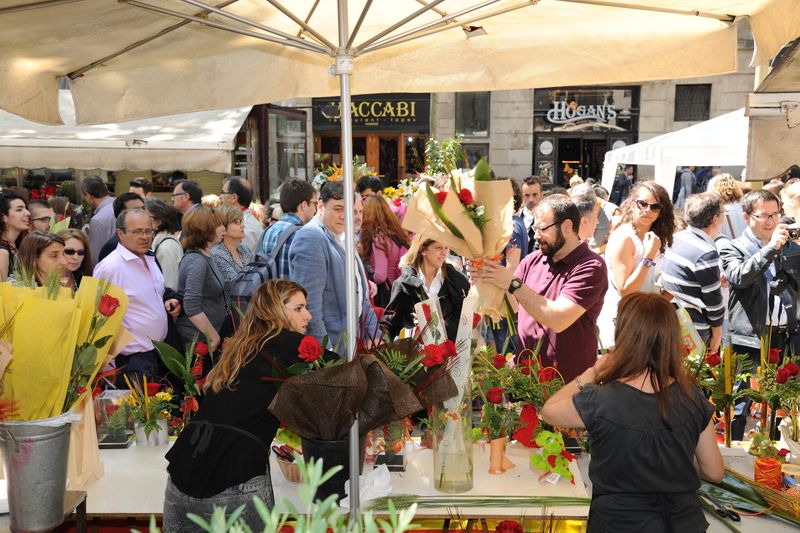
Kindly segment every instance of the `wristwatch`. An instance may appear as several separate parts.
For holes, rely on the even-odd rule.
[[[512,294],[521,287],[523,286],[523,282],[521,279],[517,278],[513,278],[510,283],[509,287],[507,291],[511,294]]]

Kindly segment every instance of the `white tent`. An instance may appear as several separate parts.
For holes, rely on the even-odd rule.
[[[603,186],[610,191],[619,165],[631,164],[655,166],[655,181],[665,187],[668,191],[672,191],[677,167],[690,165],[701,166],[745,166],[747,158],[748,134],[748,119],[744,113],[744,109],[739,109],[693,126],[672,132],[644,141],[607,152],[605,156],[602,179]]]
[[[107,170],[206,171],[231,173],[234,138],[252,107],[199,112],[107,124],[76,126],[75,111],[70,91],[62,90],[59,95],[61,117],[65,125],[57,126],[43,125],[0,110],[0,168],[103,169]]]

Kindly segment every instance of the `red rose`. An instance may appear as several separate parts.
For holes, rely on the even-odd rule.
[[[77,388],[76,386],[76,391],[78,394],[82,394],[86,392],[87,389],[86,388],[82,386],[78,386]]]
[[[789,450],[785,448],[781,448],[778,452],[778,456],[780,457],[784,457],[790,453],[790,450]]]
[[[548,367],[540,369],[539,374],[539,378],[540,382],[549,382],[556,378],[556,370],[552,367]]]
[[[318,360],[322,353],[322,348],[319,342],[313,337],[309,336],[305,336],[300,343],[298,351],[298,357],[306,363],[312,363]]]
[[[435,197],[437,201],[440,205],[443,205],[447,196],[447,192],[445,191],[440,191],[435,194]]]
[[[784,365],[784,369],[785,367],[788,371],[789,369],[790,374],[792,377],[797,376],[800,372],[800,366],[793,362],[789,362]]]
[[[791,374],[790,370],[785,367],[779,369],[776,373],[775,377],[775,381],[780,384],[784,384],[791,378]]]
[[[464,206],[468,206],[472,204],[474,200],[472,193],[467,189],[461,189],[458,195],[459,199]]]
[[[478,313],[473,313],[473,329],[476,329],[481,322],[482,318],[482,315]]]
[[[499,387],[493,387],[486,392],[486,400],[490,403],[494,404],[498,404],[502,403],[503,397],[503,388]]]
[[[200,355],[198,356],[203,356],[207,355],[209,351],[209,347],[207,343],[203,342],[197,342],[195,345],[194,350],[195,354]]]
[[[455,344],[452,340],[448,340],[438,345],[444,359],[455,357],[457,354],[457,349]]]
[[[160,384],[152,382],[148,382],[150,383],[147,383],[147,388],[146,393],[148,397],[150,397],[154,396],[158,392],[160,388]]]
[[[399,197],[395,197],[392,202],[394,206],[399,207],[402,205],[402,199]]]
[[[496,354],[498,355],[493,356],[492,361],[494,368],[499,369],[504,368],[505,366],[506,361],[505,357],[501,354]]]
[[[517,362],[517,366],[520,367],[520,370],[523,375],[530,375],[533,368],[535,368],[535,364],[533,360],[528,356],[521,356]]]
[[[705,358],[705,362],[711,367],[715,367],[720,364],[721,360],[720,356],[718,351],[713,351],[708,353]]]
[[[429,367],[434,366],[443,362],[443,355],[441,351],[440,347],[434,344],[427,344],[423,349],[425,356],[421,362],[424,366]]]
[[[524,533],[522,526],[518,522],[511,520],[505,520],[498,523],[495,530],[495,533]]]
[[[108,294],[104,294],[100,299],[97,310],[101,315],[106,317],[110,317],[114,314],[116,310],[120,305],[119,300],[115,298]]]
[[[176,427],[181,426],[182,422],[181,418],[177,417],[173,417],[173,419],[168,423],[169,427]]]
[[[778,348],[770,348],[768,352],[768,356],[767,358],[769,363],[772,364],[778,364],[780,361],[780,349]]]
[[[422,303],[422,309],[423,315],[426,321],[430,322],[432,318],[432,315],[431,310],[429,305],[424,303],[423,305]]]

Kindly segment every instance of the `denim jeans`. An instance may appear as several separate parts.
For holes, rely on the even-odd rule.
[[[263,523],[253,504],[253,498],[257,496],[271,509],[274,505],[272,486],[269,474],[254,477],[243,483],[229,488],[213,496],[206,498],[194,498],[183,493],[168,479],[165,495],[162,528],[164,533],[189,533],[204,531],[187,517],[187,513],[194,513],[209,522],[215,506],[225,508],[226,516],[230,516],[233,511],[242,505],[246,506],[239,518],[245,522],[253,531],[259,531],[263,529]]]

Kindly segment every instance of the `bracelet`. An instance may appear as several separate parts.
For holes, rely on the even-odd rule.
[[[642,264],[646,267],[652,267],[656,265],[656,264],[655,260],[644,257],[641,261]]]
[[[579,391],[583,390],[585,385],[581,382],[579,378],[575,378],[575,380],[574,380],[577,386]]]

